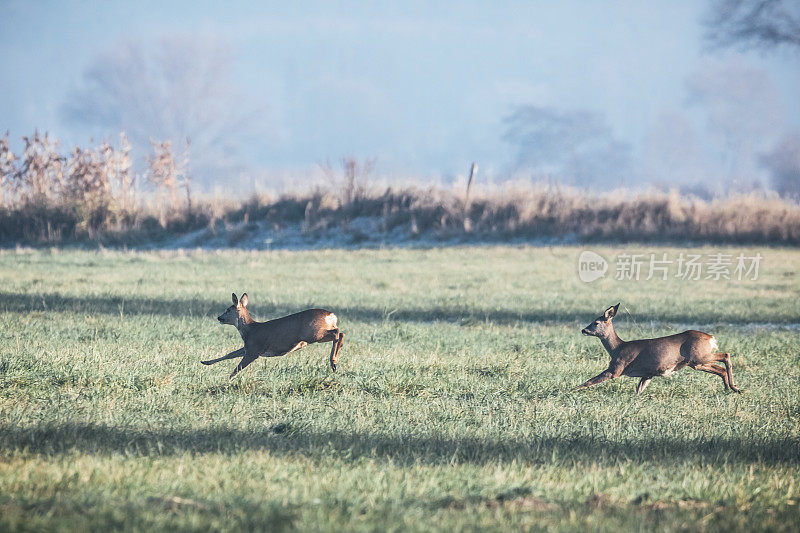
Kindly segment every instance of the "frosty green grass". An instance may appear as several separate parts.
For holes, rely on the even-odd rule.
[[[800,524],[800,279],[800,252],[789,249],[702,248],[699,253],[763,254],[758,280],[615,280],[611,275],[588,284],[579,279],[576,266],[581,247],[481,247],[339,251],[211,252],[5,251],[0,260],[0,530],[120,529],[235,530],[607,530],[796,530]],[[656,380],[637,398],[634,379],[621,378],[577,393],[569,390],[603,369],[608,358],[597,340],[580,336],[580,328],[617,301],[622,302],[615,324],[622,339],[662,335],[693,327],[715,334],[722,350],[730,352],[741,395],[726,393],[718,377],[688,370]],[[230,352],[241,343],[234,328],[215,323],[234,292],[248,291],[251,311],[259,321],[315,305],[335,311],[347,336],[335,375],[329,370],[327,345],[313,345],[282,358],[260,359],[228,383],[232,363],[204,367],[198,361]],[[608,258],[636,248],[591,248]],[[679,248],[655,248],[674,256]]]

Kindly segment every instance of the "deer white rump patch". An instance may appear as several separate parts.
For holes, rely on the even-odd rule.
[[[335,314],[331,313],[325,317],[325,322],[329,330],[331,329],[335,329],[337,325],[337,318]]]
[[[713,352],[717,350],[718,350],[718,345],[716,340],[714,336],[711,336],[711,338],[709,340],[711,351]]]

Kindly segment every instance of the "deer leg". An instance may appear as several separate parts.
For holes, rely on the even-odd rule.
[[[338,356],[339,351],[343,345],[344,333],[337,330],[337,337],[333,340],[332,345],[330,357],[330,362],[332,370],[335,372],[337,368]]]
[[[651,378],[649,377],[642,377],[640,381],[636,388],[637,394],[641,394],[642,391],[647,387],[651,380]]]
[[[245,348],[243,347],[228,354],[224,356],[211,360],[201,361],[202,364],[206,365],[210,365],[221,361],[238,357],[241,357],[245,355]]]
[[[255,360],[259,356],[249,355],[245,355],[238,364],[233,371],[229,377],[229,379],[233,379],[234,376]]]
[[[338,355],[338,347],[340,339],[344,334],[340,332],[338,328],[333,328],[335,329],[328,330],[325,334],[318,342],[332,342],[331,352],[330,356],[330,360],[331,368],[336,372],[336,367]]]
[[[337,357],[340,350],[342,348],[345,334],[341,331],[339,334],[339,340],[338,338],[336,353]]]
[[[730,355],[729,353],[716,353],[715,356],[719,357],[718,360],[722,362],[725,366],[727,376],[728,380],[728,385],[730,389],[738,393],[741,393],[741,390],[735,386],[732,371],[732,365]]]
[[[304,347],[308,344],[306,341],[300,341],[292,348],[286,352],[285,352],[279,355],[285,355],[292,352],[300,349]]]
[[[726,370],[716,365],[709,363],[692,366],[694,369],[718,375],[722,379],[726,389],[730,388],[730,385],[728,381],[728,376]]]
[[[588,380],[579,386],[574,388],[573,390],[578,390],[589,387],[607,380],[616,377],[610,370],[606,370],[600,374]]]

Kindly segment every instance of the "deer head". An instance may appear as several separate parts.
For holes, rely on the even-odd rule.
[[[230,324],[235,326],[238,328],[241,323],[248,323],[251,319],[249,313],[246,308],[248,301],[247,293],[243,293],[241,298],[237,299],[236,294],[232,292],[232,299],[233,305],[227,308],[225,312],[217,318],[221,324]]]
[[[601,339],[609,336],[613,331],[613,326],[611,322],[617,311],[620,303],[605,310],[604,314],[596,319],[580,332],[584,335],[600,337]]]

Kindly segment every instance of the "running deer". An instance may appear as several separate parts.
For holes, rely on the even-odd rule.
[[[233,305],[217,318],[220,323],[235,325],[244,342],[244,347],[218,358],[201,362],[206,365],[229,359],[241,357],[241,360],[230,375],[230,379],[259,357],[275,357],[282,356],[314,343],[323,342],[332,342],[330,357],[331,368],[336,372],[339,349],[343,346],[344,333],[338,329],[336,315],[324,309],[309,309],[293,314],[264,322],[256,322],[247,311],[248,297],[245,292],[239,300],[233,292],[232,297]]]
[[[737,392],[741,392],[734,384],[730,354],[726,353],[714,353],[718,348],[716,339],[711,335],[699,331],[691,330],[660,338],[623,341],[615,332],[612,322],[620,303],[610,308],[583,330],[581,334],[598,337],[611,357],[611,362],[606,370],[577,387],[576,391],[622,375],[641,378],[636,390],[639,395],[655,376],[667,376],[687,366],[691,368],[720,376],[726,388]],[[723,363],[725,368],[714,364],[714,362]]]

